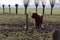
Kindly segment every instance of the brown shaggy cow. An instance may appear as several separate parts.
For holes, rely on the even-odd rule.
[[[34,27],[35,25],[36,29],[40,29],[41,25],[43,21],[43,15],[41,14],[36,13],[32,13],[31,17],[34,19]]]

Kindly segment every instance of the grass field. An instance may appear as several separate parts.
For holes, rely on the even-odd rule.
[[[22,32],[9,32],[7,31],[7,32],[5,31],[5,32],[0,32],[0,40],[43,40],[44,38],[45,40],[52,40],[52,32],[50,32],[47,29],[48,33],[46,33],[42,30],[42,33],[41,32],[34,32],[30,30],[31,31],[25,32],[25,30],[22,30]],[[25,20],[27,20],[25,19],[25,15],[8,15],[8,14],[0,15],[0,25],[2,25],[2,26],[0,26],[0,30],[1,30],[1,28],[3,26],[5,28],[5,27],[7,28],[5,25],[10,24],[10,25],[13,25],[13,24],[19,24],[20,25],[21,24],[21,25],[24,25],[22,24],[23,23],[25,24]],[[44,15],[44,21],[51,22],[55,24],[57,23],[60,23],[60,19],[59,19],[60,18],[60,15]],[[29,20],[29,23],[31,23],[32,24],[32,19],[31,16],[29,15],[29,19],[28,20]],[[10,26],[13,27],[13,26]],[[50,26],[48,25],[48,26]],[[17,26],[17,27],[19,27]],[[48,24],[48,23],[47,23]],[[3,25],[2,24],[3,24]],[[60,24],[59,24],[60,25]],[[57,26],[57,25],[56,25]]]
[[[45,40],[52,40],[52,32],[50,32],[47,29],[48,33],[45,33],[45,31],[42,30],[41,32],[38,32],[36,31],[35,32],[30,30],[29,31],[25,32],[25,30],[21,32],[9,32],[8,31],[7,32],[5,31],[5,32],[0,32],[0,40],[43,40],[45,38]],[[10,24],[10,25],[19,24],[19,25],[24,25],[25,24],[26,18],[25,17],[26,17],[26,15],[24,15],[24,9],[19,9],[19,12],[18,12],[20,15],[12,15],[8,13],[6,14],[0,14],[0,30],[4,28],[1,28],[2,26],[7,28],[5,25]],[[60,23],[60,15],[44,15],[44,18],[43,18],[44,19],[43,22],[47,23],[46,22],[51,22],[55,24],[57,23]],[[54,14],[59,14],[60,13],[60,11],[59,11],[60,9],[55,9],[53,11]],[[33,21],[33,19],[32,19],[30,14],[28,20],[31,25]],[[35,9],[28,9],[28,12],[29,14],[32,13],[32,11],[35,12]],[[50,9],[47,9],[45,11],[46,14],[49,14],[50,13]],[[11,12],[15,14],[15,9],[12,9]],[[39,13],[42,13],[42,10],[41,9],[38,9],[38,11]],[[2,13],[2,8],[0,8],[0,13]],[[8,12],[8,9],[5,9],[5,12]],[[60,26],[57,25],[56,26],[60,27]],[[48,23],[44,25],[47,25]],[[51,27],[48,25],[48,27]],[[21,13],[23,13],[22,15]],[[13,26],[11,26],[12,28]],[[14,26],[15,28],[16,26]],[[45,21],[47,21],[45,22]],[[60,25],[60,24],[59,25]],[[18,26],[17,26],[18,27]],[[19,26],[20,27],[20,26]]]
[[[21,24],[18,22],[23,22],[24,24],[26,20],[26,16],[22,14],[23,15],[0,15],[0,24],[16,24],[14,23],[19,24]],[[56,22],[60,23],[60,16],[58,15],[44,15],[44,21],[52,22]],[[31,21],[32,23],[32,19],[30,14],[28,19],[30,23]]]
[[[60,8],[54,8],[53,10],[53,14],[60,14],[60,10],[59,12]],[[31,14],[33,10],[34,13],[35,12],[35,8],[28,8],[27,11],[28,14]],[[18,14],[24,14],[24,8],[19,8],[18,10]],[[48,8],[45,9],[45,14],[50,14],[50,9]],[[13,14],[17,13],[15,12],[15,8],[11,8],[11,13],[15,13]],[[42,13],[42,8],[38,8],[38,13]],[[5,8],[5,12],[9,12],[9,9],[7,8]],[[0,8],[0,13],[4,13],[3,12],[2,10],[4,9]]]
[[[8,23],[6,24],[11,23],[21,22],[22,19],[24,23],[26,19],[24,18],[27,16],[23,15],[21,17],[21,15],[0,15],[0,24],[5,23],[5,24]],[[44,15],[44,21],[48,21],[51,22],[49,21],[53,22],[60,22],[59,19],[60,21],[59,17],[60,18],[60,16],[58,16],[59,15],[60,14],[60,10],[59,12],[60,8],[54,8],[53,10],[53,14],[58,14],[56,17],[55,15],[49,15],[51,16],[47,15]],[[15,11],[15,9],[13,8],[11,8],[11,13],[8,13],[7,12],[9,12],[9,9],[7,8],[5,8],[5,12],[6,12],[5,14],[7,13],[7,14],[16,14]],[[18,10],[18,14],[24,14],[24,9],[23,8],[19,8]],[[31,11],[35,12],[35,9],[33,7],[31,10],[29,7],[27,13],[31,14],[33,12]],[[50,9],[45,9],[45,14],[50,14]],[[42,13],[42,9],[40,9],[42,8],[38,9],[38,13]],[[0,13],[2,13],[3,14],[2,8],[0,8]],[[32,22],[31,16],[29,16],[29,20],[31,20]],[[20,20],[20,18],[21,18],[21,19]],[[14,20],[14,21],[13,22],[13,20]]]

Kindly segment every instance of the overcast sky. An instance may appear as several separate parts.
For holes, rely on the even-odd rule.
[[[0,0],[0,5],[5,4],[6,5],[10,5],[8,4],[12,5],[19,4],[19,5],[23,5],[23,0]],[[30,5],[34,5],[34,0],[30,0],[29,6]],[[46,5],[47,5],[51,4],[49,2],[49,0],[46,0]],[[59,0],[56,0],[56,3],[59,3]],[[41,6],[41,0],[40,1],[39,5],[40,4]]]

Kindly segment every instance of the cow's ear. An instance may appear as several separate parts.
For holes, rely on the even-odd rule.
[[[39,13],[34,13],[37,15]]]
[[[37,13],[34,13],[34,15],[37,15]]]

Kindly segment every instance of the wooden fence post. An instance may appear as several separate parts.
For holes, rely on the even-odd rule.
[[[26,21],[26,31],[28,28],[28,18],[27,9],[28,5],[26,4],[24,5],[25,9]]]

